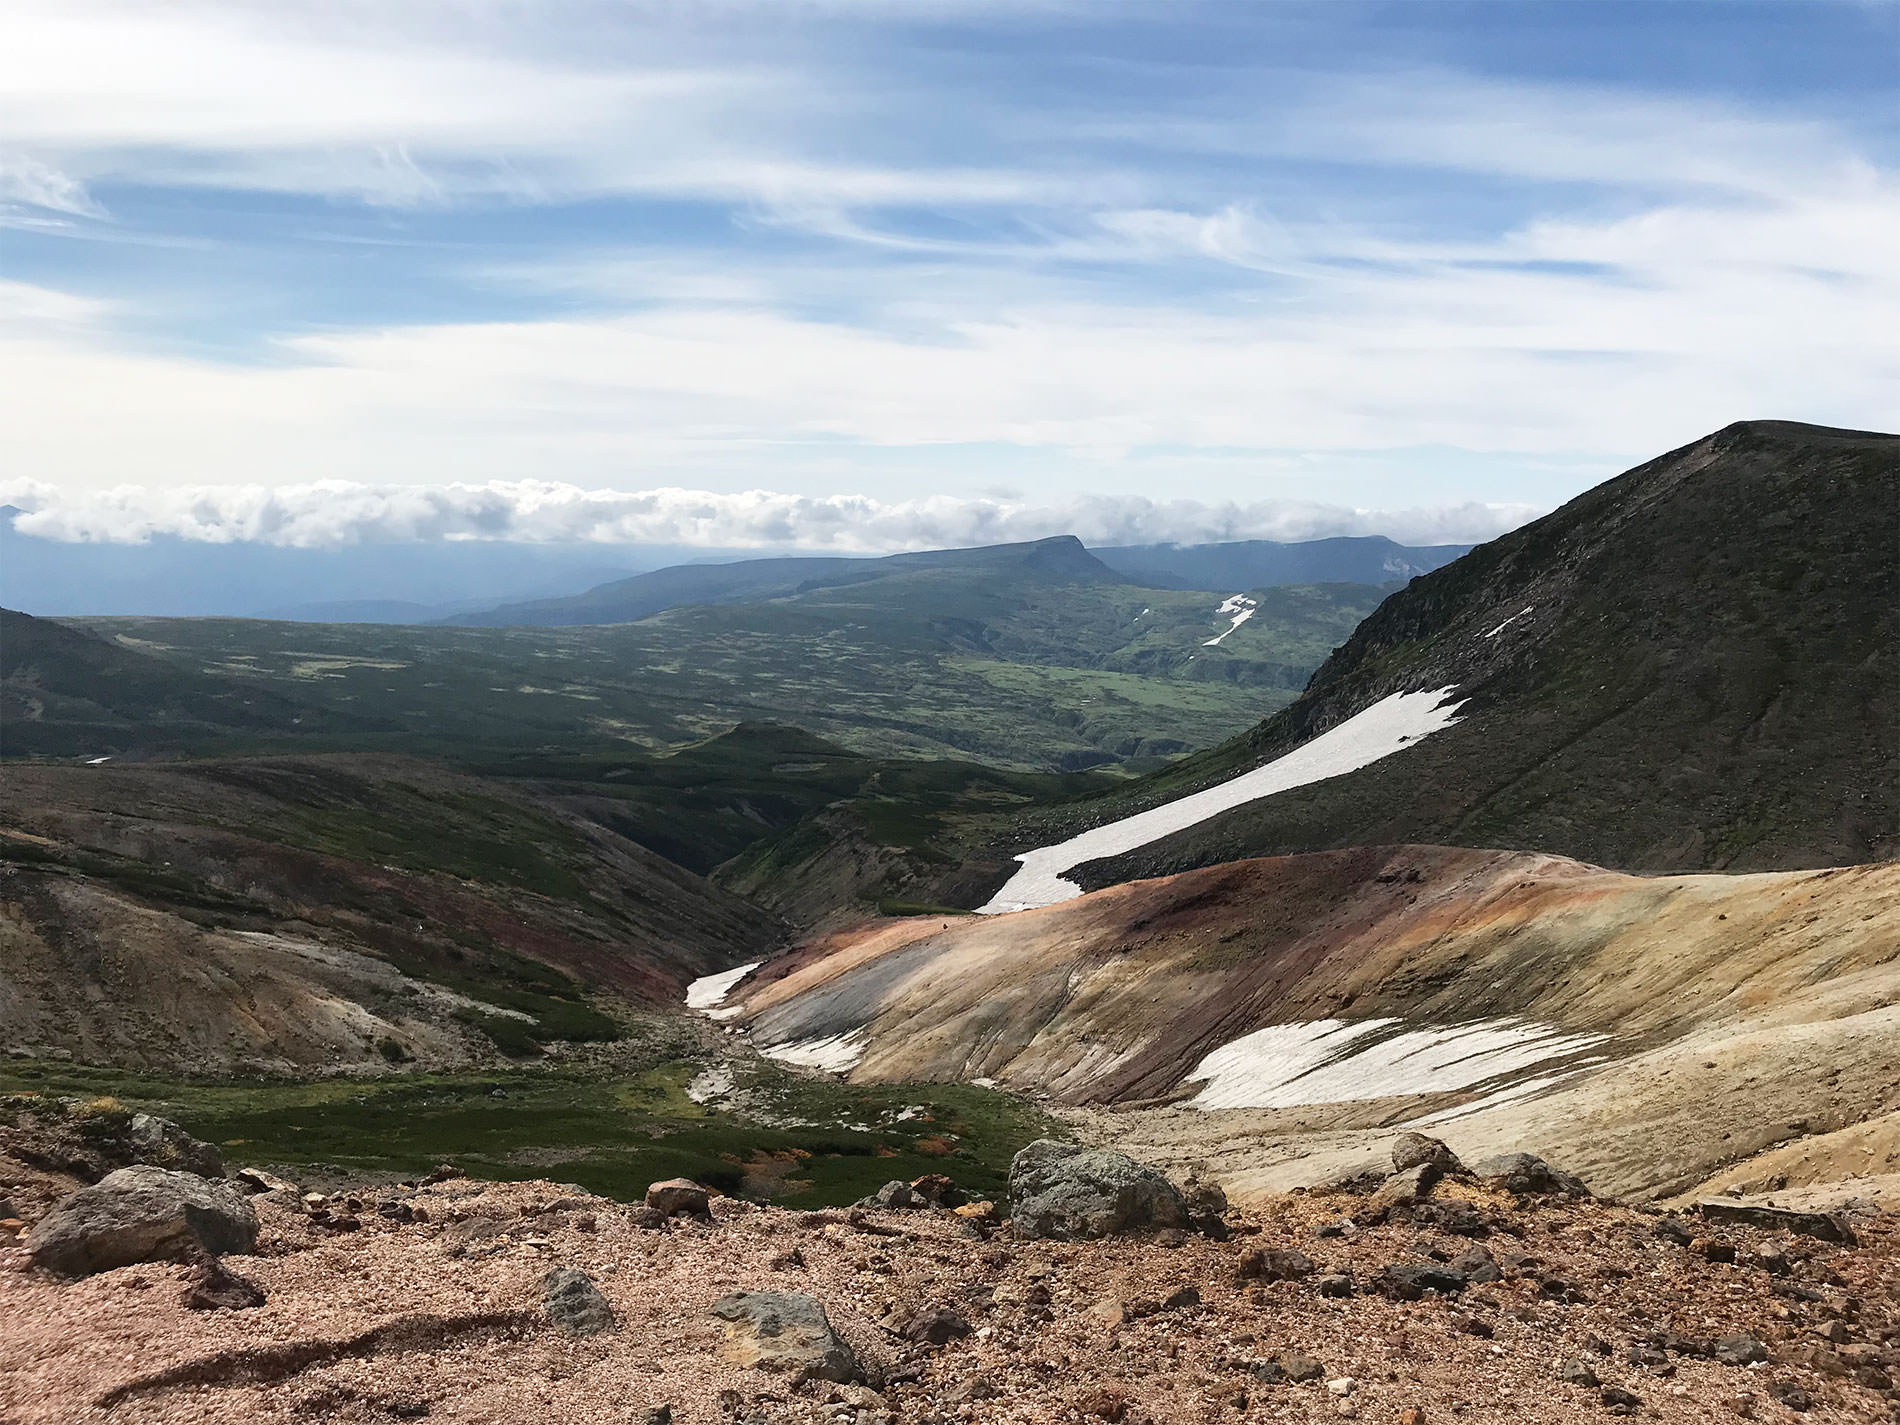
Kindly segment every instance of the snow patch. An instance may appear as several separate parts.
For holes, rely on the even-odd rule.
[[[1393,694],[1283,756],[1215,786],[1017,857],[1022,866],[979,912],[986,914],[1005,913],[1053,904],[1083,894],[1080,886],[1062,878],[1062,873],[1091,860],[1123,854],[1252,801],[1355,771],[1415,743],[1432,733],[1454,724],[1459,703],[1450,701],[1451,686],[1429,692]]]
[[[1202,646],[1217,646],[1257,612],[1257,601],[1243,594],[1236,594],[1223,601],[1216,610],[1216,615],[1227,616],[1231,619],[1230,627],[1217,636],[1204,641]]]
[[[1484,634],[1483,638],[1490,639],[1494,638],[1512,623],[1534,611],[1534,606],[1526,608],[1511,616]]]
[[[761,1053],[766,1057],[790,1064],[841,1073],[850,1070],[863,1058],[868,1032],[861,1028],[832,1036],[798,1041],[762,1048]]]
[[[1398,1018],[1379,1018],[1350,1022],[1334,1019],[1270,1026],[1237,1039],[1207,1055],[1185,1078],[1206,1085],[1189,1105],[1198,1108],[1274,1108],[1457,1091],[1567,1058],[1606,1041],[1603,1035],[1573,1032],[1527,1020],[1504,1018],[1457,1025],[1408,1027]],[[1556,1080],[1550,1077],[1514,1086],[1526,1095]],[[1472,1107],[1465,1104],[1445,1113],[1451,1117]]]
[[[726,971],[696,979],[687,986],[685,1001],[687,1008],[708,1011],[721,1004],[738,982],[764,962],[751,962]],[[730,1014],[712,1016],[718,1018],[730,1018]]]

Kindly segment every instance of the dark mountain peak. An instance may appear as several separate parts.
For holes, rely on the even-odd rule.
[[[1386,600],[1323,665],[1299,700],[1240,739],[1162,774],[1166,784],[1204,783],[1285,752],[1395,693],[1455,687],[1462,720],[1411,750],[1354,774],[1248,808],[1122,870],[1137,875],[1217,859],[1397,840],[1538,849],[1629,870],[1788,868],[1875,860],[1900,850],[1900,703],[1891,673],[1899,638],[1900,438],[1781,422],[1743,422],[1608,480],[1552,513],[1418,579]]]

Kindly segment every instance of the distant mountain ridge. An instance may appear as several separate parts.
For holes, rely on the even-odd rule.
[[[1126,855],[1080,868],[1075,879],[1091,887],[1243,857],[1402,842],[1531,849],[1631,871],[1785,869],[1869,862],[1900,853],[1900,697],[1894,674],[1900,633],[1900,436],[1772,421],[1740,422],[1601,484],[1552,514],[1476,549],[1388,598],[1327,661],[1298,700],[1242,737],[1161,772],[1126,801],[1149,806],[1277,757],[1394,693],[1455,687],[1461,721],[1403,752],[1353,773],[1260,800]]]
[[[752,602],[853,585],[928,569],[972,572],[987,570],[1046,581],[1123,583],[1131,582],[1088,552],[1077,537],[1065,535],[1037,541],[962,549],[910,552],[874,558],[792,557],[675,566],[608,583],[576,596],[506,605],[485,612],[458,615],[443,622],[460,626],[559,626],[631,622],[674,608]]]
[[[1140,584],[1161,588],[1226,592],[1271,586],[1348,582],[1374,584],[1401,583],[1444,566],[1474,548],[1468,544],[1404,546],[1382,536],[1328,538],[1297,542],[1255,540],[1189,545],[1164,544],[1094,548],[1092,552],[1107,565]]]

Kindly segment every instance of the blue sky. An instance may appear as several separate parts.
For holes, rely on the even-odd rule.
[[[924,0],[236,4],[13,0],[0,25],[0,478],[34,532],[69,538],[256,538],[292,543],[458,536],[881,548],[1054,531],[1173,538],[1381,531],[1417,540],[1485,536],[1626,466],[1738,418],[1768,416],[1894,428],[1900,293],[1894,265],[1900,5],[1846,3],[1055,3]]]

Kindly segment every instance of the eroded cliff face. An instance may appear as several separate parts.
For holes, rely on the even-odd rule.
[[[834,936],[763,969],[736,992],[743,1023],[767,1053],[819,1042],[845,1046],[827,1060],[860,1080],[987,1080],[1077,1106],[1188,1100],[1165,1113],[1183,1154],[1246,1121],[1255,1140],[1325,1131],[1348,1134],[1336,1144],[1307,1143],[1352,1160],[1350,1129],[1431,1116],[1452,1139],[1478,1146],[1495,1124],[1612,1179],[1597,1186],[1627,1192],[1681,1191],[1732,1162],[1808,1133],[1830,1132],[1900,1107],[1900,865],[1737,876],[1635,877],[1549,856],[1425,847],[1385,847],[1242,862],[1110,888],[1071,902],[1013,916],[906,920]]]

